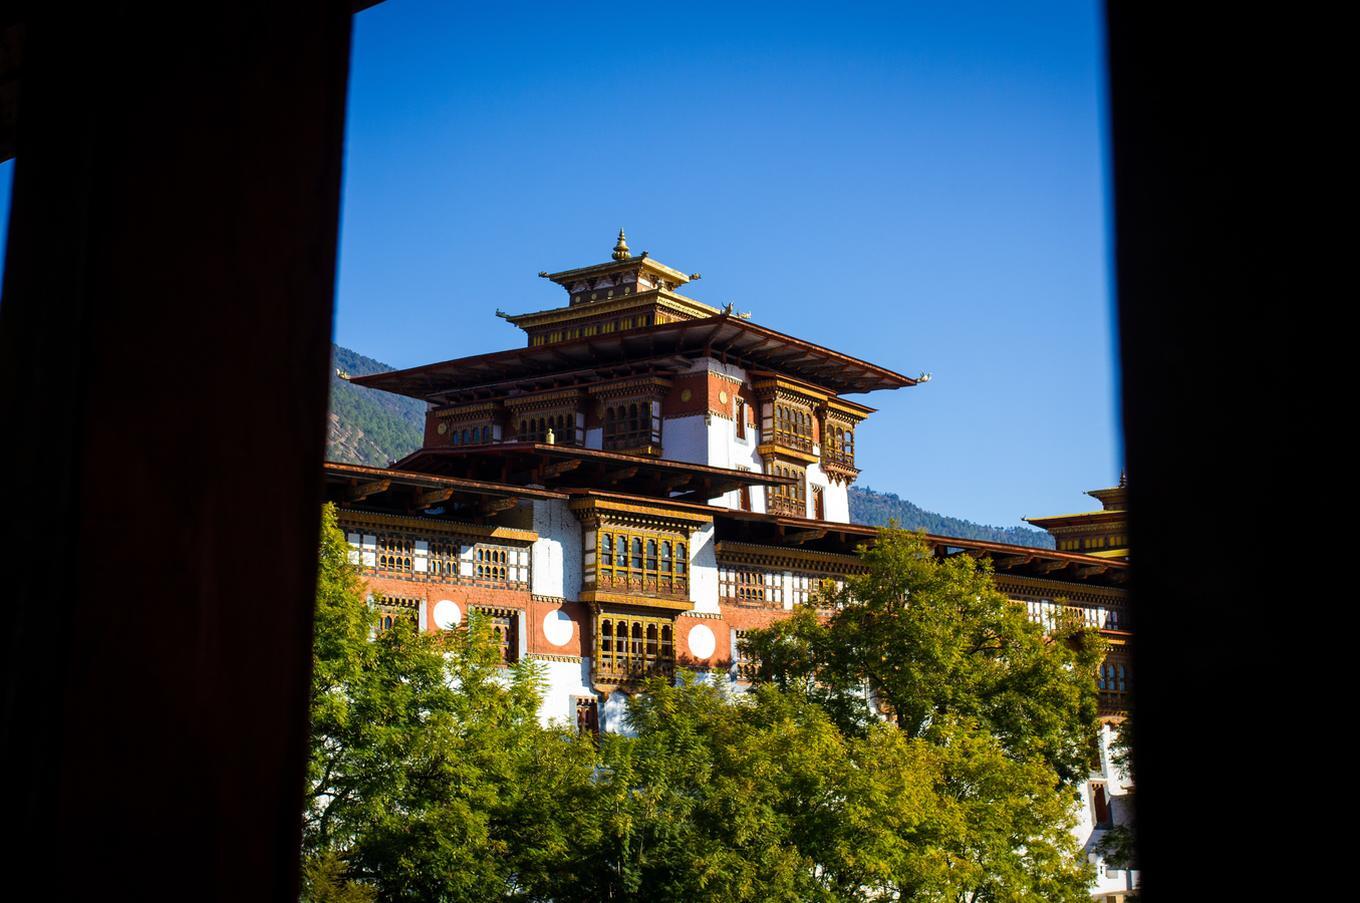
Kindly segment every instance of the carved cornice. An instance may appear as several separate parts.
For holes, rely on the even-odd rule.
[[[424,532],[432,531],[445,534],[494,539],[509,542],[532,543],[540,537],[537,532],[498,526],[491,526],[406,515],[397,515],[344,508],[339,508],[338,517],[342,524],[393,526]]]
[[[687,536],[696,529],[712,522],[712,515],[666,507],[663,502],[655,505],[629,503],[597,498],[581,498],[569,502],[569,507],[583,523],[589,526],[616,524],[626,526],[639,526],[682,533]]]
[[[547,653],[530,652],[525,655],[525,659],[531,659],[543,661],[583,664],[587,657]]]
[[[715,553],[719,565],[744,565],[774,569],[814,570],[825,575],[839,576],[864,572],[866,567],[858,556],[845,554],[723,540],[715,543]]]
[[[692,606],[688,597],[659,595],[655,596],[641,595],[634,593],[618,593],[601,590],[585,590],[580,593],[581,601],[595,605],[620,605],[643,609],[659,609],[669,611],[686,611]]]
[[[874,413],[876,409],[865,406],[836,397],[829,397],[826,403],[827,415],[841,421],[848,422],[853,426],[863,421],[869,414]]]
[[[757,453],[768,460],[780,460],[786,463],[793,463],[804,466],[820,462],[819,456],[772,442],[760,444],[757,448]]]
[[[654,308],[678,314],[684,318],[706,318],[719,314],[719,310],[685,296],[663,289],[652,289],[631,294],[620,294],[611,299],[601,299],[563,307],[507,317],[508,321],[525,330],[542,328],[578,321],[588,321],[597,317],[626,313],[635,308]]]
[[[832,396],[832,392],[815,384],[785,376],[779,376],[763,371],[756,371],[751,374],[751,388],[755,389],[757,397],[766,400],[770,398],[779,398],[804,404],[814,407],[819,404],[825,404]]]
[[[624,397],[644,397],[657,398],[671,387],[673,382],[669,377],[647,375],[588,386],[587,391],[592,398],[602,401],[609,399]]]
[[[461,422],[467,420],[494,420],[501,410],[501,403],[494,401],[474,404],[453,406],[440,409],[433,412],[433,416],[440,421],[454,421]]]
[[[509,397],[504,400],[505,407],[515,414],[559,408],[579,408],[585,396],[580,389],[573,388]]]
[[[1000,573],[994,573],[994,581],[998,589],[1009,595],[1013,593],[1023,596],[1032,596],[1055,601],[1059,598],[1096,604],[1114,604],[1126,606],[1129,598],[1127,590],[1118,588],[1094,586],[1087,584]]]
[[[819,462],[821,470],[834,482],[841,482],[847,485],[855,481],[860,471],[854,467],[823,457]]]

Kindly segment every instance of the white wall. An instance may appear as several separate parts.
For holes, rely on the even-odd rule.
[[[663,423],[662,442],[665,458],[673,460],[702,464],[708,464],[708,450],[707,427],[704,413],[665,419]]]
[[[567,661],[537,660],[537,664],[543,671],[546,681],[542,705],[539,710],[539,719],[545,726],[555,721],[574,729],[577,720],[572,696],[595,697],[589,683],[590,658],[586,657],[579,661]]]
[[[718,613],[719,584],[715,545],[715,529],[713,523],[708,523],[691,535],[689,575],[689,597],[694,610],[699,612]]]
[[[819,463],[809,464],[807,469],[808,489],[807,496],[808,516],[814,516],[812,496],[812,487],[819,487],[823,489],[823,496],[825,520],[844,523],[849,523],[848,488],[842,483],[832,482],[822,469]],[[819,447],[814,447],[814,452],[820,453]]]
[[[534,500],[533,505],[533,529],[540,535],[532,549],[531,592],[536,595],[558,597],[572,601],[578,600],[581,586],[582,552],[580,523],[569,509],[565,500]]]
[[[1108,831],[1095,828],[1090,782],[1085,782],[1081,787],[1076,809],[1076,823],[1072,830],[1090,860],[1097,868],[1097,878],[1091,889],[1093,895],[1129,890],[1138,885],[1139,873],[1135,870],[1108,868],[1094,850]],[[1113,823],[1117,825],[1129,823],[1132,817],[1133,783],[1110,758],[1110,746],[1115,738],[1115,727],[1110,724],[1102,724],[1100,732],[1100,768],[1091,775],[1091,780],[1104,780]]]
[[[627,717],[627,709],[628,695],[622,691],[615,690],[600,706],[600,728],[602,732],[621,734],[625,736],[632,736],[636,735]]]

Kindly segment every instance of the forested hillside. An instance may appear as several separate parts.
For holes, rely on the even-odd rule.
[[[412,452],[422,443],[425,405],[419,401],[350,384],[332,371],[327,457],[334,460],[382,467]],[[998,528],[927,511],[896,495],[853,486],[850,491],[850,514],[853,522],[871,525],[885,525],[892,519],[906,529],[921,529],[934,534],[1050,548],[1054,545],[1049,534],[1022,527]],[[389,371],[395,368],[339,346],[333,346],[334,367],[352,376]]]
[[[1025,527],[994,527],[928,511],[892,493],[880,492],[871,489],[852,486],[849,493],[850,514],[853,522],[869,525],[882,526],[894,519],[901,528],[920,529],[932,534],[1045,548],[1052,548],[1055,542],[1048,533]]]
[[[376,466],[383,466],[408,454],[420,446],[423,436],[425,403],[417,400],[352,385],[337,374],[337,369],[353,376],[390,371],[392,367],[339,346],[333,346],[333,367],[331,375],[330,404],[327,444],[327,457],[332,460]]]

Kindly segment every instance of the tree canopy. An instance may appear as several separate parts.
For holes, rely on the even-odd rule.
[[[592,738],[537,720],[542,682],[532,663],[503,668],[488,626],[472,613],[464,629],[424,635],[406,621],[380,633],[330,509],[324,516],[304,841],[304,897],[312,902],[378,900],[659,901],[1086,900],[1090,873],[1070,832],[1072,794],[1059,770],[1083,735],[1080,676],[1061,682],[1090,655],[1079,643],[1048,642],[992,604],[996,595],[979,566],[923,561],[909,536],[889,536],[884,554],[866,558],[871,575],[848,585],[842,609],[823,622],[810,610],[756,636],[763,681],[747,692],[709,675],[687,674],[638,686],[629,701],[630,734]],[[909,599],[914,619],[867,609],[888,598]],[[1059,702],[1019,701],[1017,695],[1057,690]],[[856,654],[835,644],[850,637],[869,646]],[[903,671],[946,668],[949,678]]]
[[[1073,621],[1061,621],[1051,637],[994,586],[990,562],[962,554],[939,559],[922,535],[888,527],[861,554],[866,570],[823,592],[813,605],[798,608],[791,618],[750,634],[746,649],[757,664],[757,679],[804,695],[823,706],[846,733],[860,733],[882,716],[912,737],[931,738],[936,728],[955,719],[969,720],[993,736],[1009,756],[1021,762],[1039,758],[1069,786],[1088,775],[1096,737],[1098,694],[1093,676],[1105,652],[1098,634]]]

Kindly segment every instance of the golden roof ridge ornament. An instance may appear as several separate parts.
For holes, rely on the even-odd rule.
[[[624,229],[620,228],[617,243],[614,248],[612,256],[614,260],[626,260],[631,258],[631,254],[627,245]]]

